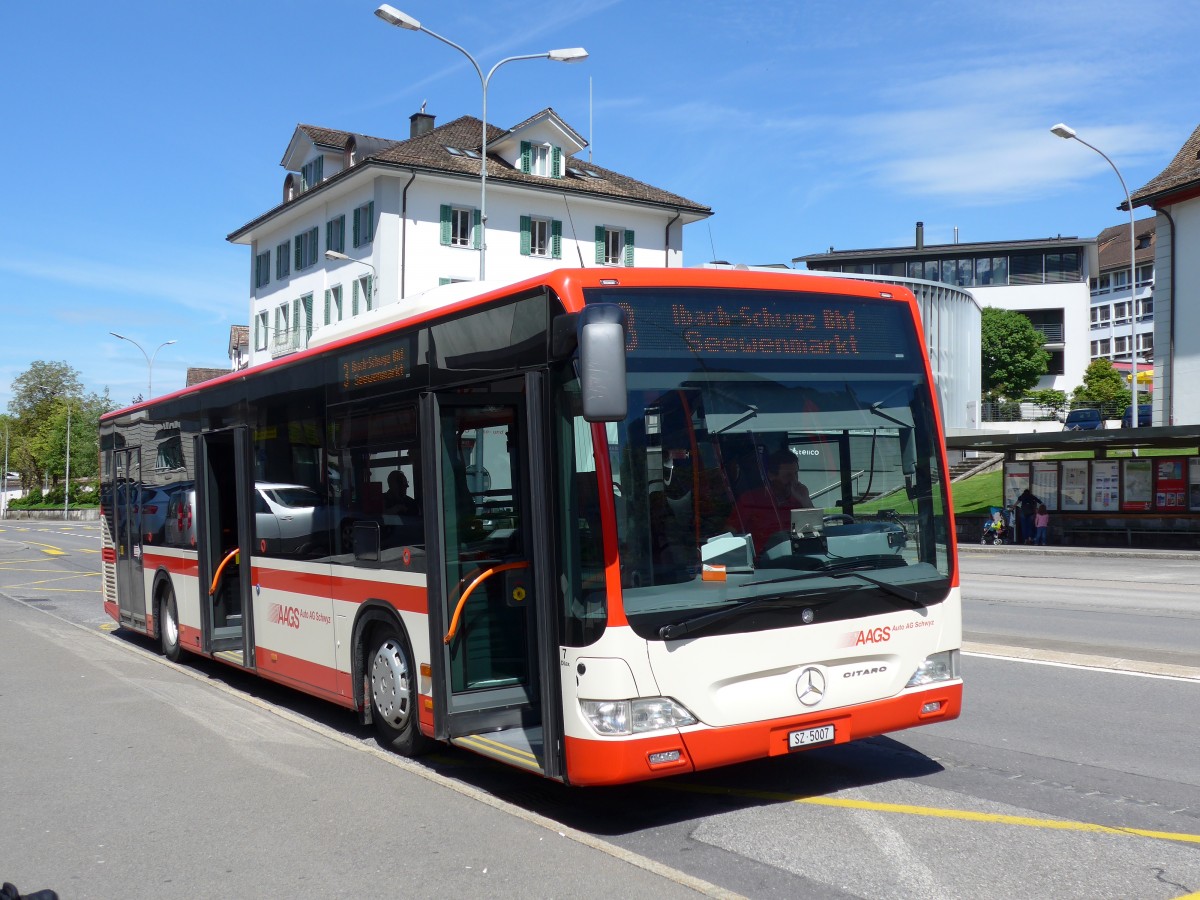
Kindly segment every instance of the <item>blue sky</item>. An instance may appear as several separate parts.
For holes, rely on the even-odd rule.
[[[512,63],[489,86],[489,122],[507,127],[550,105],[591,142],[594,162],[713,207],[715,216],[685,229],[685,262],[777,263],[824,250],[909,245],[921,219],[929,242],[974,241],[1094,234],[1122,221],[1120,183],[1098,154],[1048,133],[1061,120],[1114,159],[1132,192],[1162,171],[1200,120],[1193,82],[1200,4],[1147,0],[1134,4],[1104,0],[969,2],[558,0],[554,2],[393,0],[397,7],[469,50],[486,70],[506,56],[584,45],[591,59],[569,67],[541,61]],[[439,123],[480,111],[479,81],[463,56],[430,36],[389,27],[373,16],[375,0],[218,0],[187,4],[166,0],[114,0],[103,4],[14,3],[5,11],[0,83],[5,86],[6,164],[0,187],[0,410],[11,397],[11,381],[35,360],[63,360],[77,368],[88,391],[106,387],[121,405],[146,388],[146,361],[137,348],[108,334],[125,333],[151,352],[165,340],[153,369],[155,394],[181,386],[188,366],[225,366],[229,325],[248,321],[249,251],[224,237],[279,202],[284,171],[277,165],[298,122],[400,139],[423,101]]]

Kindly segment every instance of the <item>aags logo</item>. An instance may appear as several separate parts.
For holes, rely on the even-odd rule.
[[[886,642],[890,640],[890,627],[877,628],[859,631],[854,638],[853,646],[860,646],[868,644],[874,644]]]
[[[273,603],[269,605],[268,614],[269,621],[273,624],[277,624],[296,629],[300,628],[300,610],[294,607],[286,606],[277,603]]]

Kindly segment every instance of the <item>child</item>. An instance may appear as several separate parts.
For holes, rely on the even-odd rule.
[[[1039,504],[1034,517],[1035,536],[1034,543],[1039,546],[1045,546],[1046,542],[1049,520],[1048,508],[1043,504]]]

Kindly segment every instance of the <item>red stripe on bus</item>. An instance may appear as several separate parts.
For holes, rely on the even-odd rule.
[[[958,718],[961,709],[962,683],[934,687],[921,692],[822,713],[688,732],[619,740],[565,738],[567,780],[573,785],[610,785],[649,779],[682,772],[697,771],[789,753],[788,734],[799,729],[826,724],[835,725],[835,745],[912,727]],[[649,754],[677,751],[680,755],[677,763],[651,764]],[[922,705],[941,700],[941,708],[934,714],[921,714]]]
[[[198,577],[198,560],[195,556],[181,557],[156,553],[144,549],[143,556],[144,567],[161,568],[175,575]]]
[[[383,600],[399,610],[422,614],[428,613],[427,589],[421,586],[403,585],[386,582],[366,581],[362,579],[274,569],[259,565],[253,567],[252,576],[254,583],[268,589],[290,592],[307,596],[325,598],[332,597],[342,601],[360,604],[371,599]]]

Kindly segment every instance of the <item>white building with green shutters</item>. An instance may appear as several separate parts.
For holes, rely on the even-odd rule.
[[[507,130],[488,125],[486,229],[481,229],[480,119],[467,116],[435,128],[434,117],[423,112],[412,115],[409,139],[393,140],[299,124],[280,163],[286,172],[281,203],[227,236],[229,241],[250,246],[250,365],[304,349],[324,327],[345,331],[355,318],[388,304],[401,304],[439,285],[479,279],[482,230],[486,241],[487,283],[506,284],[559,267],[683,266],[683,225],[711,216],[711,208],[579,158],[588,143],[550,108]]]

